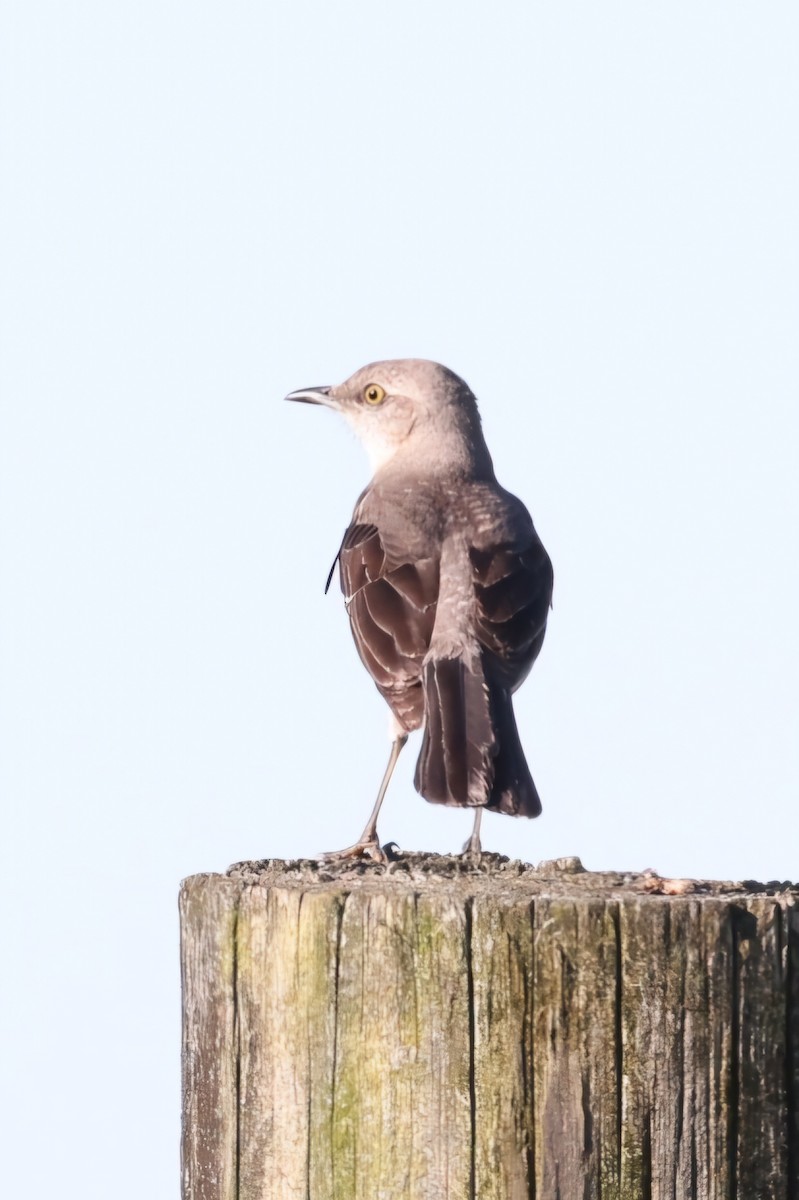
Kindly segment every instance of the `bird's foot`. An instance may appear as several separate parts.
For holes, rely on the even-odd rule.
[[[350,847],[337,851],[324,853],[318,856],[318,861],[325,863],[332,863],[346,861],[350,859],[368,859],[383,865],[388,863],[389,858],[385,851],[380,845],[376,835],[369,837],[364,837]]]
[[[469,838],[462,848],[462,856],[476,864],[479,864],[482,854],[482,850],[480,834],[483,810],[481,806],[475,809],[475,815],[473,829]]]
[[[480,862],[482,855],[482,849],[480,837],[472,835],[464,844],[462,848],[462,857],[476,863]]]

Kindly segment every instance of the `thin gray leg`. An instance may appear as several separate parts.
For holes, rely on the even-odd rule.
[[[387,859],[379,843],[377,836],[377,822],[379,813],[399,756],[408,739],[408,733],[401,733],[393,740],[388,762],[373,809],[361,836],[354,845],[340,851],[327,853],[320,856],[321,861],[331,862],[349,858],[368,857],[376,861],[385,863]]]
[[[482,852],[480,834],[480,830],[483,811],[483,807],[481,806],[476,808],[473,829],[470,837],[463,847],[463,854],[470,857],[479,858]]]

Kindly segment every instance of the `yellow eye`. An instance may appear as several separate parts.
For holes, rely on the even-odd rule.
[[[364,390],[363,396],[365,401],[371,405],[379,405],[384,399],[386,394],[384,389],[380,385],[372,383],[368,385]]]

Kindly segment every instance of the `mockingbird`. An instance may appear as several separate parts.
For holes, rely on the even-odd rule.
[[[477,855],[482,809],[533,818],[542,808],[520,742],[510,697],[528,673],[542,645],[553,588],[552,565],[523,504],[498,484],[481,428],[476,399],[464,381],[442,365],[423,360],[398,360],[369,364],[339,386],[308,388],[290,393],[287,399],[326,406],[344,415],[366,447],[375,475],[359,498],[327,580],[328,587],[337,562],[357,651],[392,712],[392,749],[375,805],[360,839],[353,846],[325,857],[332,859],[365,856],[384,862],[376,830],[378,814],[398,757],[411,731],[425,727],[414,786],[430,802],[475,809],[474,830],[464,849]]]

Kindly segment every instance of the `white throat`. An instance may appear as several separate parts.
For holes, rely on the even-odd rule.
[[[393,423],[374,420],[373,414],[362,414],[356,411],[343,414],[366,451],[374,475],[389,463],[407,443],[410,431],[406,428],[398,428]]]

